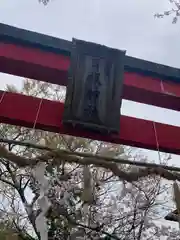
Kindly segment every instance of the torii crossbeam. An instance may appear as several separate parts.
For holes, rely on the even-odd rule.
[[[15,75],[66,86],[68,78],[68,71],[70,64],[70,59],[72,43],[67,41],[17,28],[2,24],[0,24],[0,72],[7,73]],[[75,128],[65,126],[62,122],[62,117],[64,109],[64,104],[56,101],[43,100],[42,106],[38,116],[36,128],[54,132],[84,137],[143,148],[157,150],[157,144],[154,127],[156,130],[160,151],[180,154],[180,143],[179,139],[180,133],[180,128],[173,126],[125,116],[120,117],[120,131],[119,135],[112,134],[108,135],[104,135],[84,130],[80,131]],[[180,110],[180,70],[166,66],[126,56],[125,58],[123,88],[123,99],[139,102],[178,111]],[[4,123],[28,127],[33,126],[40,100],[41,99],[14,93],[9,93],[0,92],[0,121]]]

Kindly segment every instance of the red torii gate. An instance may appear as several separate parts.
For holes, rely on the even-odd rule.
[[[70,56],[71,42],[29,31],[9,26],[4,24],[0,24],[0,71],[6,73],[61,85],[67,86],[68,71],[70,63]],[[119,135],[106,135],[96,134],[90,131],[82,131],[68,127],[62,124],[62,117],[64,109],[64,104],[60,102],[47,100],[44,99],[37,120],[36,128],[49,131],[100,140],[143,148],[157,150],[157,143],[155,133],[156,130],[159,146],[159,150],[166,152],[180,154],[180,143],[179,139],[180,133],[180,128],[173,126],[121,115],[120,120],[120,128],[121,130]],[[125,67],[123,93],[123,98],[129,100],[174,110],[180,111],[180,69],[177,69],[127,56],[125,58]],[[0,91],[0,122],[27,127],[33,127],[34,122],[41,99],[20,94],[6,92]]]

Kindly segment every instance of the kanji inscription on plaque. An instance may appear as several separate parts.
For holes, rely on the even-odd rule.
[[[71,64],[69,72],[69,79],[66,96],[63,123],[68,123],[74,126],[80,126],[90,130],[106,133],[114,132],[115,133],[119,132],[120,118],[120,110],[122,98],[124,63],[125,51],[121,51],[104,46],[79,40],[73,40],[71,55]]]

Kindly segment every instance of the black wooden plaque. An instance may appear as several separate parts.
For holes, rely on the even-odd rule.
[[[71,124],[76,127],[80,126],[90,130],[105,133],[118,133],[120,124],[120,111],[122,99],[123,76],[124,70],[125,51],[121,51],[97,44],[86,42],[79,40],[73,39],[71,54],[71,63],[69,73],[69,77],[66,96],[63,120],[63,124]]]

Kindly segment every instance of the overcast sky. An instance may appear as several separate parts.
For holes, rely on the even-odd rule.
[[[128,55],[180,68],[180,63],[179,59],[180,53],[180,24],[172,25],[171,17],[160,20],[154,18],[154,13],[170,9],[169,0],[52,0],[46,7],[38,3],[38,0],[0,0],[0,22],[22,28],[70,40],[74,37],[107,45],[113,47],[126,50]],[[123,112],[124,114],[176,125],[180,126],[180,116],[177,112],[141,105],[143,104],[132,103],[125,101],[123,104]],[[22,78],[1,74],[0,88],[4,88],[6,83],[12,83],[21,86]]]

